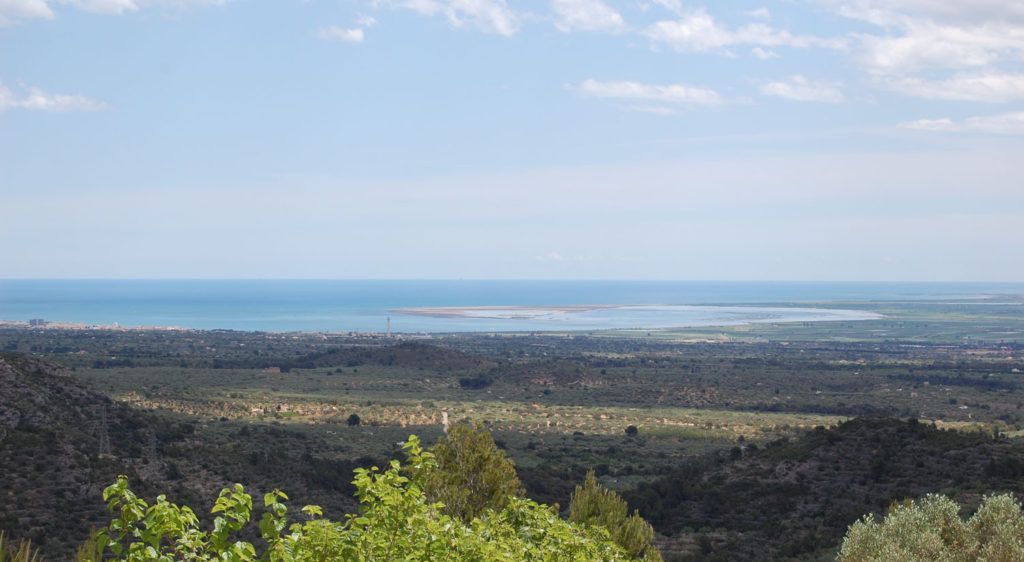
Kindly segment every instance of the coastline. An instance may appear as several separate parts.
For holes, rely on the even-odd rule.
[[[123,326],[119,323],[107,324],[96,324],[76,322],[54,321],[43,321],[43,323],[35,324],[30,321],[0,319],[0,329],[29,329],[52,330],[93,330],[116,331],[152,331],[185,332],[210,331],[193,328],[165,325],[151,325]]]
[[[439,318],[466,319],[496,319],[501,320],[542,319],[556,315],[564,315],[602,311],[614,311],[618,310],[644,312],[656,311],[695,312],[715,313],[725,315],[746,315],[741,323],[772,321],[816,321],[786,318],[786,313],[830,315],[845,320],[860,320],[883,318],[881,314],[862,310],[800,306],[764,305],[735,305],[731,304],[711,305],[665,304],[602,304],[597,305],[483,306],[451,307],[410,307],[390,309],[388,313]],[[735,320],[722,318],[722,322],[732,324]],[[830,318],[820,318],[821,322]]]
[[[541,317],[546,314],[555,313],[566,314],[608,309],[624,308],[634,305],[606,304],[599,305],[552,305],[530,306],[522,305],[500,306],[493,305],[458,307],[410,307],[390,309],[389,313],[442,318],[458,318],[525,319]]]

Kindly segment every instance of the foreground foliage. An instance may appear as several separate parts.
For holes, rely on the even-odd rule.
[[[12,544],[7,538],[4,532],[0,530],[0,562],[41,562],[42,558],[39,554],[28,541],[22,541],[16,544]]]
[[[851,526],[842,546],[839,558],[841,562],[895,561],[904,562],[919,562],[932,561],[955,562],[981,561],[1008,562],[1024,560],[1024,518],[1020,505],[1011,494],[985,496],[979,510],[965,522],[959,515],[959,506],[947,497],[931,494],[920,500],[896,504],[881,522],[868,515]]]
[[[382,561],[399,560],[556,560],[579,561],[632,559],[602,527],[573,524],[560,518],[554,509],[526,499],[511,496],[502,510],[487,510],[467,523],[444,513],[442,504],[429,501],[415,474],[427,474],[437,466],[433,454],[422,450],[419,440],[412,435],[405,445],[409,471],[394,459],[386,469],[358,469],[354,481],[361,510],[340,523],[323,518],[319,506],[306,506],[302,510],[307,520],[302,523],[288,523],[285,493],[275,490],[264,497],[265,511],[259,523],[259,531],[266,545],[260,553],[252,543],[236,539],[236,535],[248,525],[253,511],[253,501],[240,484],[222,491],[211,512],[216,515],[212,530],[201,531],[197,515],[187,506],[176,506],[161,495],[152,506],[132,492],[124,475],[103,492],[114,520],[97,535],[95,560],[112,558],[119,561],[168,560],[226,561],[237,562],[264,560],[276,562],[344,560]]]

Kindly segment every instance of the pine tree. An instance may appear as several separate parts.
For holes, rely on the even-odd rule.
[[[615,492],[597,483],[596,474],[592,470],[587,473],[584,483],[576,487],[571,499],[569,518],[571,522],[586,525],[603,527],[608,530],[612,538],[629,554],[639,559],[653,562],[662,560],[659,552],[653,545],[654,529],[635,511],[629,516],[627,503]]]
[[[460,423],[455,425],[430,449],[437,461],[435,467],[414,476],[430,500],[444,503],[443,512],[468,522],[484,513],[487,509],[500,510],[507,505],[511,497],[523,496],[526,492],[517,476],[513,462],[496,445],[489,430],[471,423]]]

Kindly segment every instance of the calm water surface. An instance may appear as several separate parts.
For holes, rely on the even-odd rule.
[[[860,318],[859,313],[816,309],[808,302],[964,298],[987,294],[1024,293],[1024,284],[997,284],[741,282],[524,281],[345,281],[323,280],[0,280],[0,320],[27,320],[31,318],[100,325],[151,326],[274,331],[384,331],[388,315],[396,332],[527,331],[720,325],[759,321],[847,320]],[[541,314],[526,318],[436,317],[396,313],[396,309],[428,307],[546,307],[568,305],[613,305],[656,305],[613,308],[566,314]],[[734,305],[725,309],[706,305]]]

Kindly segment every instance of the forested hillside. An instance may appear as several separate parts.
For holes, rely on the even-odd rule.
[[[289,490],[298,501],[316,502],[335,515],[354,509],[352,469],[374,463],[373,459],[346,460],[322,455],[315,441],[284,428],[262,428],[241,435],[235,445],[228,448],[196,438],[194,422],[183,417],[178,421],[137,411],[81,386],[58,365],[26,356],[0,355],[0,475],[0,528],[13,537],[32,540],[51,560],[63,560],[91,530],[107,520],[103,502],[99,501],[103,488],[119,473],[128,475],[139,494],[170,493],[184,502],[210,503],[222,487],[242,480],[259,492],[273,490],[286,476]]]
[[[830,429],[820,428],[794,440],[778,440],[763,446],[737,446],[730,455],[720,455],[688,463],[662,478],[626,493],[627,498],[662,534],[671,536],[663,541],[668,557],[675,551],[691,552],[695,542],[702,556],[710,560],[738,560],[804,558],[833,558],[847,527],[865,513],[884,513],[891,503],[932,493],[948,494],[962,500],[968,509],[976,508],[981,495],[1000,491],[1024,492],[1024,447],[1015,441],[982,433],[941,430],[924,423],[884,418],[857,418]]]

